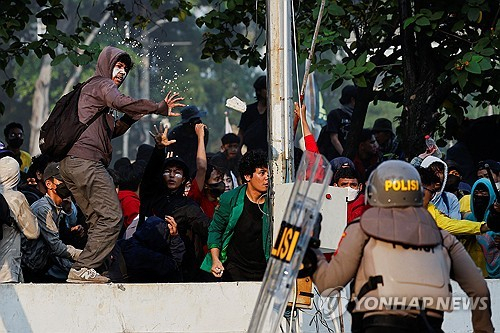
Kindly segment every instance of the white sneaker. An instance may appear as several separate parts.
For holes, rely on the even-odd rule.
[[[82,268],[78,270],[71,268],[69,272],[68,277],[66,281],[70,283],[107,283],[111,281],[108,278],[101,275],[94,270],[95,269]]]

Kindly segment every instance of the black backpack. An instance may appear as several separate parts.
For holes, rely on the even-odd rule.
[[[81,135],[107,108],[99,111],[86,123],[82,123],[79,119],[78,112],[78,103],[80,95],[82,89],[92,78],[84,82],[76,84],[72,91],[60,98],[54,107],[47,120],[41,127],[39,144],[41,152],[48,155],[52,160],[57,162],[63,159]]]

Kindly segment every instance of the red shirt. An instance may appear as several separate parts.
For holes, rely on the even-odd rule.
[[[214,213],[215,209],[218,204],[218,200],[214,201],[210,201],[202,191],[201,192],[197,183],[196,178],[194,178],[191,185],[190,190],[188,193],[188,197],[189,197],[199,204],[204,213],[211,219],[213,218]]]
[[[347,203],[347,225],[354,221],[355,219],[360,218],[363,213],[369,208],[372,207],[369,205],[364,203],[365,199],[364,193],[363,195],[362,193],[358,195],[358,196],[354,201],[350,202]]]
[[[124,227],[127,228],[133,220],[139,213],[140,201],[138,196],[135,192],[128,190],[122,190],[118,192],[118,197],[122,208],[124,221]]]
[[[310,151],[314,153],[319,153],[319,148],[318,150],[317,144],[312,134],[309,135],[305,136],[304,137],[304,138],[306,150]]]

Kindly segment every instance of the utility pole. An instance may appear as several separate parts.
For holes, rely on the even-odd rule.
[[[274,216],[272,209],[274,205],[274,189],[276,185],[292,182],[294,178],[293,147],[292,119],[293,113],[292,90],[292,34],[291,23],[292,19],[291,0],[279,1],[267,0],[267,29],[267,65],[268,123],[269,132],[268,134],[270,166],[271,212]]]

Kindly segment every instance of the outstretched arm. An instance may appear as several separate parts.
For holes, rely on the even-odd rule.
[[[146,167],[140,186],[140,192],[141,200],[145,197],[154,196],[160,191],[162,190],[162,172],[163,162],[165,158],[165,147],[176,142],[176,140],[168,140],[167,133],[168,135],[168,128],[162,129],[161,124],[159,131],[155,124],[154,128],[154,132],[149,132],[155,141],[155,147]]]
[[[205,148],[205,141],[204,141],[206,125],[201,123],[195,125],[195,131],[197,135],[198,139],[198,145],[196,158],[196,162],[197,170],[195,178],[198,185],[200,191],[202,191],[204,186],[206,173],[207,169],[207,160]]]
[[[306,107],[303,103],[300,108],[298,104],[299,103],[295,103],[294,111],[295,115],[294,122],[294,134],[298,126],[298,121],[302,122],[302,128],[305,144],[306,150],[310,151],[314,153],[319,153],[319,148],[318,150],[317,144],[310,130],[309,126],[307,122],[306,113]]]

